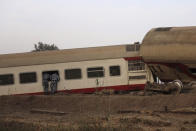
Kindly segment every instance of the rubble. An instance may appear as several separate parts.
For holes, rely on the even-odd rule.
[[[187,92],[189,90],[193,89],[192,84],[184,84],[184,86],[180,80],[174,80],[174,81],[166,83],[154,83],[156,82],[152,83],[148,82],[146,84],[145,91],[145,95],[150,95],[159,93],[157,94],[172,94],[176,95],[181,93],[183,92]]]

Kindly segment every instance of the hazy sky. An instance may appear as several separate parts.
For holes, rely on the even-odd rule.
[[[55,43],[60,49],[100,46],[132,43],[135,41],[141,41],[146,33],[153,27],[172,26],[192,26],[196,25],[196,0],[0,0],[0,54],[22,52],[27,52],[33,50],[33,45],[40,41],[51,44]]]

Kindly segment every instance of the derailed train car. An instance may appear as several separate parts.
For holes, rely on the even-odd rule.
[[[140,45],[136,44],[134,45],[123,45],[111,46],[88,48],[74,49],[70,49],[55,51],[32,52],[26,53],[10,54],[0,55],[0,95],[30,94],[43,94],[43,76],[45,73],[50,74],[57,73],[61,79],[58,83],[58,88],[57,92],[78,93],[91,93],[105,89],[111,89],[116,91],[129,90],[140,90],[144,89],[146,81],[151,81],[153,80],[151,72],[148,68],[143,62],[138,50]]]
[[[185,83],[191,82],[196,80],[196,27],[169,27],[165,28],[155,28],[149,31],[144,38],[141,47],[140,51],[140,55],[142,56],[145,63],[147,63],[153,74],[158,77],[161,81],[165,82],[172,81],[177,79]]]

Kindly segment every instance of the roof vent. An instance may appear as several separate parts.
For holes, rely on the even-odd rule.
[[[155,31],[169,31],[173,28],[171,27],[167,27],[163,28],[156,28]]]

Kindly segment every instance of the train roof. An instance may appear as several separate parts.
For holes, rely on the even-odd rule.
[[[154,28],[149,31],[144,38],[142,44],[146,44],[144,45],[150,44],[148,45],[157,44],[189,44],[196,44],[196,26],[190,26],[186,27],[166,27]]]
[[[140,54],[145,62],[160,62],[179,63],[196,63],[195,59],[196,57],[196,50],[195,52],[196,46],[196,26],[192,26],[188,27],[168,27],[154,28],[149,31],[144,38],[142,43],[141,45]]]
[[[48,64],[62,63],[71,62],[87,61],[94,60],[111,59],[127,57],[134,57],[139,56],[139,53],[137,49],[136,50],[132,50],[133,45],[134,47],[139,46],[139,44],[134,45],[133,44],[131,45],[117,45],[111,46],[93,47],[85,48],[67,49],[50,51],[30,52],[24,53],[8,54],[4,54],[0,55],[0,68],[12,67],[23,66],[37,65]]]

